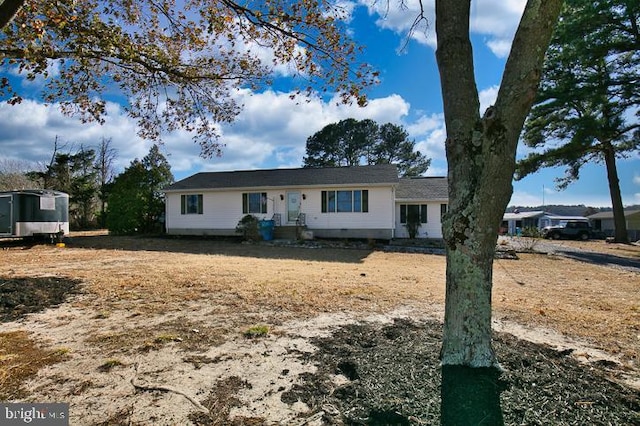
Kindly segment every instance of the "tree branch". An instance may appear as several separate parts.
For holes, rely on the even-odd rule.
[[[24,4],[25,0],[5,0],[0,3],[0,29],[4,28],[13,18],[22,5]]]
[[[514,38],[495,105],[504,122],[510,126],[506,129],[512,137],[507,137],[508,140],[513,140],[516,144],[524,122],[536,97],[537,90],[542,73],[543,58],[548,46],[564,0],[528,0],[525,10]]]

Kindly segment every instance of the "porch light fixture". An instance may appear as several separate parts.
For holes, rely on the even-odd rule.
[[[304,200],[306,200],[306,194],[302,194],[303,201]]]
[[[284,200],[284,195],[282,194],[280,194],[280,200]]]

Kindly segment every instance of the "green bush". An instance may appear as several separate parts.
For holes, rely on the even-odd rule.
[[[407,229],[410,239],[415,239],[418,233],[418,231],[421,225],[419,212],[413,210],[409,210],[407,213],[406,223],[405,226]]]
[[[236,227],[236,233],[242,234],[243,238],[248,241],[257,241],[261,239],[259,231],[259,222],[257,218],[253,215],[247,214],[239,221]]]
[[[527,227],[522,230],[522,234],[520,234],[524,237],[538,238],[542,238],[542,235],[540,230],[536,227]]]

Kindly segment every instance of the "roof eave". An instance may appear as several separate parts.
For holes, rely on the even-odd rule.
[[[281,185],[259,186],[231,187],[205,188],[204,187],[198,188],[165,189],[161,191],[165,193],[188,192],[211,192],[234,191],[267,190],[305,189],[306,188],[312,189],[323,188],[342,188],[365,187],[393,187],[397,186],[397,182],[365,183],[356,183],[332,184],[318,184],[296,185]]]

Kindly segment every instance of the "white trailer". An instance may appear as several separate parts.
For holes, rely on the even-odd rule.
[[[21,190],[19,191],[6,191],[0,192],[0,238],[19,238],[32,237],[59,238],[69,233],[69,195],[60,191],[46,190]]]

